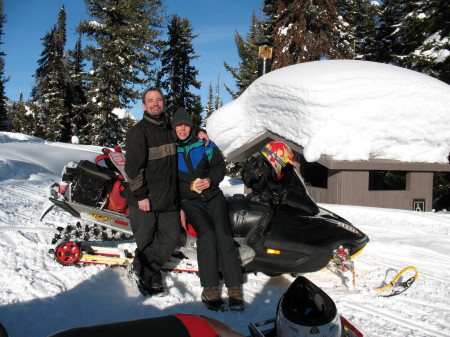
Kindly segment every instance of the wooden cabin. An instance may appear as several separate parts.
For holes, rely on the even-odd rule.
[[[240,162],[259,151],[265,144],[273,140],[283,141],[294,151],[296,159],[300,164],[300,170],[309,191],[314,200],[319,203],[367,206],[422,211],[431,211],[433,196],[433,172],[450,172],[450,164],[415,163],[378,159],[370,159],[366,161],[339,161],[323,156],[316,162],[308,163],[303,156],[303,150],[301,146],[268,131],[267,131],[248,144],[227,155],[227,160]]]

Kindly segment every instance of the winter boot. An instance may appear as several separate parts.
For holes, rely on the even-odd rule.
[[[229,298],[229,306],[230,310],[243,310],[244,308],[243,294],[241,288],[241,286],[232,286],[234,287],[229,287],[227,290]]]
[[[132,264],[130,264],[127,269],[128,270],[129,278],[134,281],[140,293],[144,296],[149,296],[148,290],[147,290],[149,287],[139,275],[139,273],[135,270],[135,266]]]
[[[147,290],[149,296],[157,295],[159,296],[163,296],[167,295],[167,293],[163,285],[161,272],[158,272],[152,276],[149,281],[149,286]]]
[[[138,288],[142,295],[148,297],[157,295],[158,296],[163,296],[168,295],[162,283],[162,278],[160,272],[154,275],[148,282],[141,278],[139,274],[136,270],[133,263],[128,266],[128,272],[130,277],[136,284]]]
[[[220,310],[221,311],[225,310],[225,305],[220,295],[218,286],[214,286],[210,287],[204,287],[201,297],[203,303],[204,302],[209,310],[219,311]]]

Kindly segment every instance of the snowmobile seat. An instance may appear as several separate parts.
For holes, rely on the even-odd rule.
[[[228,199],[228,203],[230,222],[233,234],[236,237],[246,237],[249,232],[254,228],[263,225],[265,226],[269,221],[273,212],[267,204],[252,201],[246,198],[232,197],[234,198]]]
[[[116,174],[107,168],[101,167],[89,161],[83,160],[75,167],[65,171],[67,172],[63,177],[63,181],[69,181],[73,183],[72,194],[72,199],[77,202],[90,206],[97,206],[99,202],[106,197],[107,193],[111,190],[113,183],[116,178]]]
[[[78,167],[84,174],[94,179],[98,182],[101,183],[105,183],[109,181],[110,181],[116,177],[116,173],[113,171],[104,167],[97,165],[94,163],[89,161],[83,160],[79,163]]]

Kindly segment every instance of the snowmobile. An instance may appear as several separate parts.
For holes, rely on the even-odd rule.
[[[247,324],[250,333],[249,337],[284,337],[317,336],[340,337],[362,337],[367,335],[362,329],[353,324],[339,313],[333,300],[320,288],[303,276],[298,276],[282,296],[278,304],[275,318],[260,322]],[[166,316],[129,321],[73,328],[53,334],[49,337],[96,336],[100,337],[107,336],[148,336],[150,331],[152,336],[203,337],[207,336],[228,337],[245,337],[229,326],[218,320],[205,316],[190,314],[175,314]]]
[[[229,215],[234,239],[240,254],[243,268],[246,272],[262,272],[273,277],[287,273],[295,275],[314,272],[326,267],[331,262],[340,272],[347,272],[353,270],[353,261],[350,259],[360,253],[369,240],[367,236],[345,219],[323,208],[316,205],[309,195],[301,176],[297,173],[291,176],[295,180],[283,194],[283,200],[275,207],[249,199],[244,195],[238,195],[228,198]],[[67,164],[64,168],[61,181],[50,186],[49,199],[50,203],[43,213],[41,220],[54,208],[58,208],[80,219],[76,224],[61,228],[52,241],[54,247],[49,251],[59,263],[64,265],[83,264],[101,264],[127,266],[133,261],[135,248],[123,190],[127,179],[124,169],[125,157],[119,148],[112,150],[103,148],[103,153],[93,162],[84,160]],[[182,232],[178,246],[171,259],[164,265],[163,270],[198,272],[196,248],[196,234],[189,225],[187,230]],[[310,204],[315,204],[316,212],[310,212]]]

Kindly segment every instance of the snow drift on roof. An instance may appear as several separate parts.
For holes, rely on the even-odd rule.
[[[365,61],[343,60],[328,60],[298,64],[273,71],[259,78],[237,99],[214,112],[207,122],[207,132],[226,155],[236,150],[268,130],[302,146],[306,160],[312,162],[325,155],[337,160],[367,160],[371,158],[393,159],[408,162],[447,163],[450,149],[450,86],[441,81],[417,72],[391,65]]]

